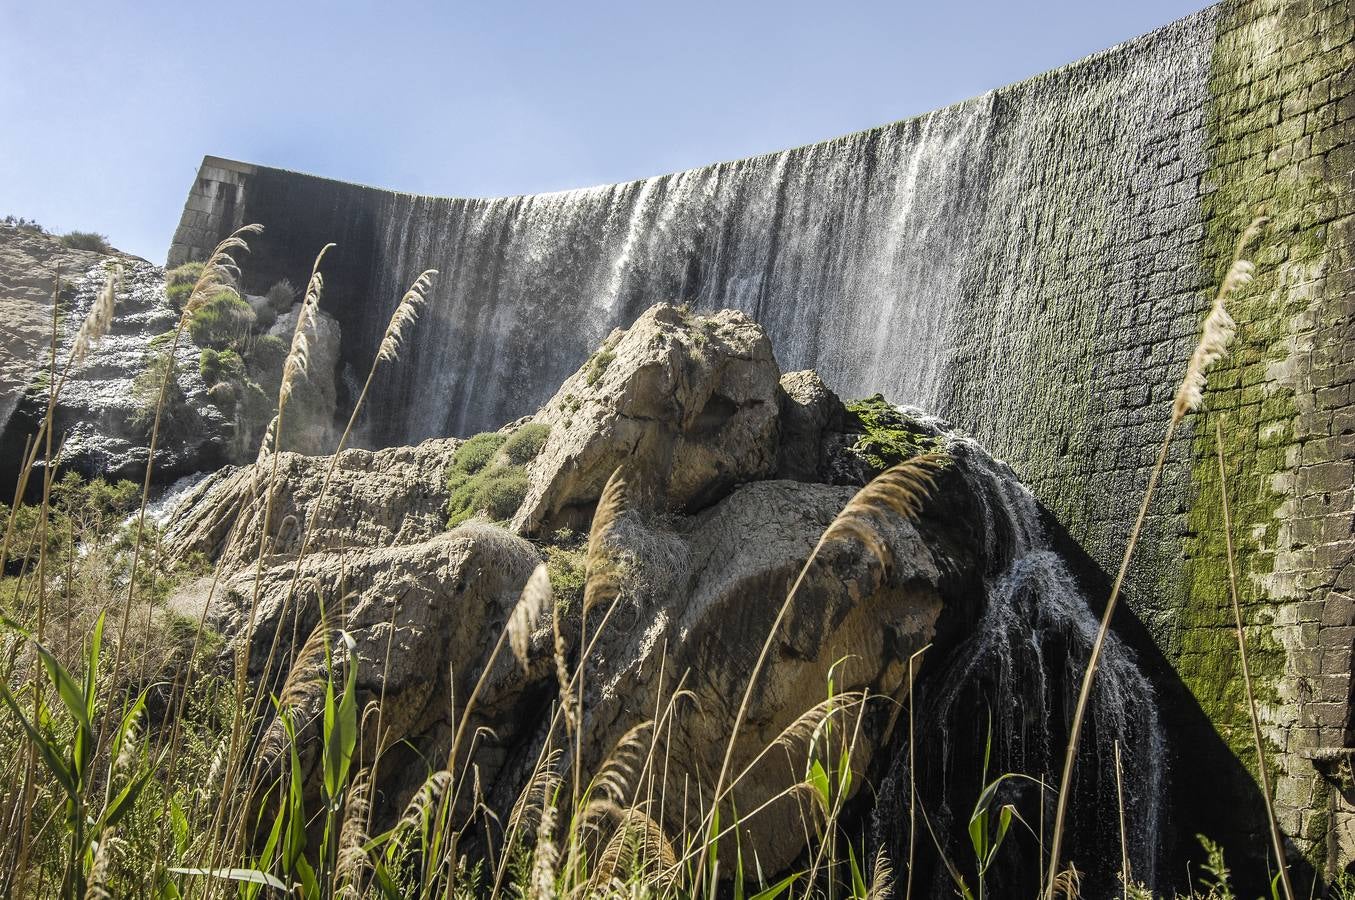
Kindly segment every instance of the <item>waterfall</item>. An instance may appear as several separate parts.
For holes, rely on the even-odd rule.
[[[979,506],[988,561],[984,611],[954,653],[919,680],[916,729],[930,738],[919,743],[918,778],[946,785],[931,795],[930,822],[959,861],[970,852],[961,837],[981,789],[979,761],[988,740],[993,741],[988,780],[1009,771],[1045,781],[1046,791],[1023,779],[1006,783],[999,802],[1012,802],[1034,827],[1049,827],[1067,738],[1067,726],[1099,623],[1061,557],[1049,545],[1034,496],[1011,472],[968,439],[956,439],[949,448]],[[1160,875],[1167,749],[1152,685],[1138,666],[1133,652],[1112,631],[1104,647],[1081,744],[1069,836],[1073,858],[1080,870],[1102,880],[1114,878],[1120,867],[1115,745],[1118,740],[1123,760],[1126,828],[1131,872],[1137,881],[1154,886]],[[907,757],[901,755],[884,783],[875,824],[877,840],[896,841],[907,831]],[[1031,839],[1006,849],[990,879],[1007,893],[1035,876],[1037,844]],[[944,871],[933,872],[937,897],[948,891]]]
[[[407,359],[378,388],[388,396],[379,441],[395,443],[496,427],[540,402],[612,330],[659,300],[684,301],[700,308],[740,307],[766,326],[784,369],[817,367],[829,382],[851,395],[877,391],[921,405],[934,405],[947,354],[952,306],[942,301],[958,293],[981,203],[992,111],[992,95],[915,119],[806,148],[631,183],[552,194],[490,200],[432,200],[401,194],[386,198],[374,295],[394,302],[411,272],[432,265],[442,272]],[[418,416],[401,412],[415,399],[426,405]],[[388,304],[372,316],[370,332],[389,309]]]

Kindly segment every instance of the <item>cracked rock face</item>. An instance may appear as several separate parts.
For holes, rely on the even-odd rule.
[[[547,533],[556,528],[585,526],[609,475],[622,462],[645,477],[644,489],[664,499],[668,507],[682,512],[707,506],[737,484],[769,477],[776,467],[778,428],[777,390],[780,373],[765,332],[742,312],[726,310],[709,316],[696,316],[674,306],[660,305],[647,310],[628,330],[616,330],[587,363],[564,383],[533,420],[551,425],[550,437],[528,469],[530,488],[511,525],[524,533]]]
[[[56,434],[63,438],[62,465],[87,475],[140,479],[147,461],[148,427],[133,385],[146,368],[157,341],[174,328],[179,317],[165,296],[163,269],[135,257],[65,249],[56,237],[0,227],[0,311],[4,314],[6,337],[0,347],[0,458],[8,471],[17,471],[25,437],[35,433],[46,411],[52,281],[59,265],[64,285],[60,299],[65,313],[58,336],[58,367],[64,366],[79,327],[105,285],[110,265],[120,267],[110,332],[95,344],[83,362],[72,368],[57,401]],[[175,355],[176,379],[183,401],[164,422],[156,457],[156,478],[163,481],[221,465],[232,425],[209,400],[198,366],[199,350],[185,334]]]

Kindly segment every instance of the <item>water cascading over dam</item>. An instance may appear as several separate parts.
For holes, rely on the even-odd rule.
[[[782,368],[814,367],[842,395],[877,393],[942,414],[1010,464],[1048,513],[1051,539],[1085,555],[1080,573],[1102,592],[1120,557],[1204,311],[1238,234],[1259,210],[1270,214],[1255,281],[1233,304],[1241,329],[1231,357],[1212,374],[1204,418],[1188,420],[1176,441],[1127,584],[1125,633],[1152,667],[1164,726],[1190,754],[1172,760],[1174,808],[1190,810],[1179,831],[1205,830],[1234,847],[1265,847],[1254,798],[1256,768],[1231,638],[1213,420],[1223,421],[1247,626],[1253,643],[1281,821],[1295,848],[1321,869],[1346,864],[1355,849],[1341,834],[1352,808],[1332,767],[1355,743],[1349,700],[1355,627],[1351,385],[1355,382],[1355,297],[1350,276],[1355,224],[1355,48],[1350,3],[1315,0],[1228,0],[1155,32],[1069,66],[929,114],[806,147],[624,184],[516,198],[456,199],[408,195],[210,157],[201,166],[169,255],[171,264],[202,256],[235,225],[258,221],[268,228],[245,263],[246,287],[259,292],[281,276],[301,285],[319,246],[334,240],[323,307],[342,324],[344,364],[364,374],[394,303],[422,268],[442,271],[407,353],[378,377],[361,438],[377,446],[490,429],[534,410],[610,331],[658,299],[745,310],[767,327]],[[1217,816],[1202,797],[1252,797]]]

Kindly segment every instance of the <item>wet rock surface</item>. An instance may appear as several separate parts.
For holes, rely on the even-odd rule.
[[[116,272],[115,309],[110,332],[96,343],[83,362],[72,367],[58,398],[55,438],[62,447],[60,464],[84,474],[139,479],[144,473],[150,427],[146,391],[136,385],[158,347],[169,348],[166,333],[173,329],[179,317],[165,296],[162,269],[136,257],[68,250],[54,237],[0,228],[0,284],[6,318],[6,344],[0,348],[1,412],[9,411],[0,424],[0,456],[7,470],[17,472],[26,436],[35,433],[46,410],[50,352],[51,274],[60,263],[63,282],[57,361],[59,382],[76,334],[113,268]],[[198,372],[199,349],[186,336],[174,357],[179,401],[165,420],[155,463],[158,480],[167,482],[191,472],[215,468],[226,461],[223,450],[230,436],[231,422],[207,399],[207,387]],[[17,327],[8,328],[10,314]]]

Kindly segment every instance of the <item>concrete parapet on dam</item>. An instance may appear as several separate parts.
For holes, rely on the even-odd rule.
[[[1272,218],[1256,256],[1257,278],[1233,305],[1239,331],[1233,354],[1212,373],[1204,407],[1177,439],[1129,581],[1127,630],[1158,665],[1167,729],[1177,735],[1169,777],[1179,797],[1243,796],[1256,767],[1228,600],[1213,421],[1222,420],[1244,605],[1282,824],[1298,850],[1322,871],[1355,860],[1351,655],[1355,640],[1355,404],[1355,17],[1347,0],[1231,0],[1077,63],[935,112],[817,144],[635,182],[541,195],[485,199],[419,197],[211,157],[204,159],[168,257],[170,265],[203,257],[231,228],[254,221],[267,227],[244,266],[247,286],[257,290],[284,276],[302,285],[318,247],[333,240],[323,307],[342,323],[344,362],[364,373],[395,302],[422,268],[442,271],[405,359],[380,374],[362,438],[376,446],[489,429],[533,411],[609,331],[659,299],[744,310],[766,326],[783,369],[814,368],[846,396],[876,393],[932,411],[977,437],[1030,485],[1059,531],[1084,552],[1091,580],[1117,567],[1187,359],[1238,234],[1261,211]],[[1233,843],[1263,840],[1254,804],[1233,817],[1181,802],[1174,827],[1187,840],[1198,830]]]

